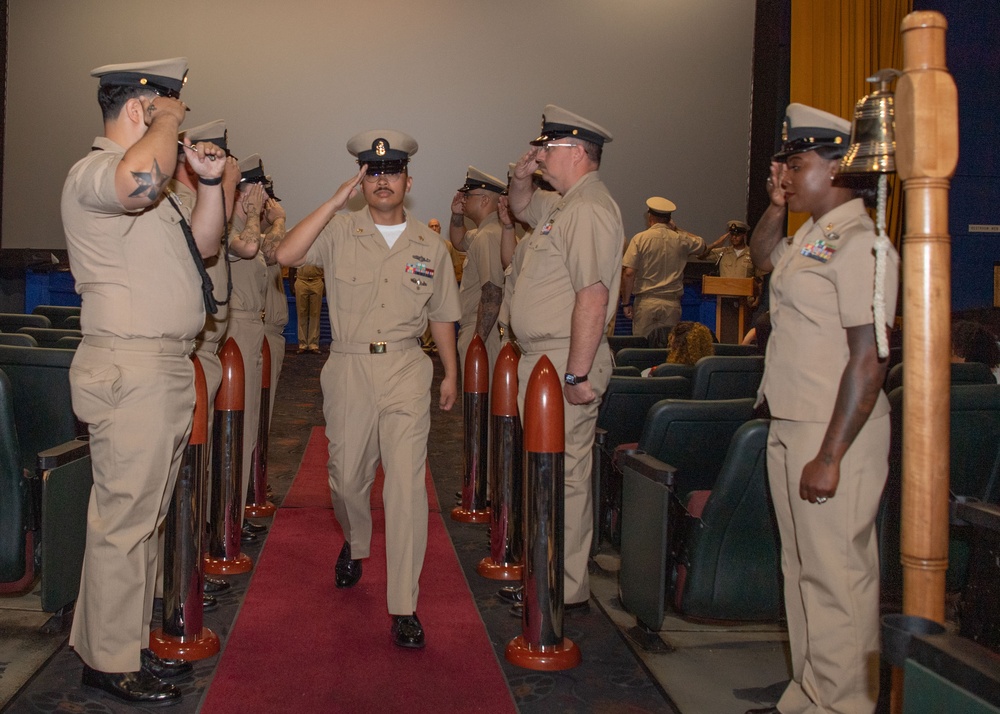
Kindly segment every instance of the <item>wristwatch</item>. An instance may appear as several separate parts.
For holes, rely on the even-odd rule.
[[[571,373],[566,373],[564,376],[564,380],[567,385],[574,386],[582,383],[588,381],[588,375],[584,374],[579,376]]]

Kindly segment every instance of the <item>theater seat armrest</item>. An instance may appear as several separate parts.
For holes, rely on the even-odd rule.
[[[49,470],[83,457],[89,454],[89,442],[85,439],[75,439],[52,448],[39,452],[37,459],[37,467],[39,471]]]
[[[673,487],[676,469],[648,454],[642,453],[633,453],[626,456],[623,467],[630,468],[637,473],[663,485]]]

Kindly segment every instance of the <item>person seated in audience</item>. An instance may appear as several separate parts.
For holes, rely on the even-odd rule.
[[[769,311],[765,311],[753,321],[753,325],[746,334],[741,342],[742,345],[748,345],[757,347],[758,351],[761,355],[765,355],[767,342],[771,331],[771,324]]]
[[[701,357],[714,355],[713,339],[711,331],[701,323],[689,321],[681,321],[671,331],[667,340],[668,354],[665,363],[694,365]],[[656,368],[654,367],[644,372],[644,376],[656,376]]]
[[[977,362],[986,364],[993,372],[1000,382],[1000,352],[995,335],[983,326],[975,322],[964,320],[953,322],[951,345],[952,353],[951,362]]]

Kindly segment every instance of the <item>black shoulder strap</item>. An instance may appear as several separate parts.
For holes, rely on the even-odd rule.
[[[167,194],[167,199],[177,212],[180,218],[180,224],[186,240],[187,245],[201,277],[203,297],[205,308],[208,314],[216,314],[218,310],[218,304],[214,296],[214,288],[211,278],[208,274],[201,256],[193,233],[180,208],[174,200],[172,195]]]

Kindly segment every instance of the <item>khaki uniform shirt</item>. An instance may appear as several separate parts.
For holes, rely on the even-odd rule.
[[[636,270],[633,295],[679,300],[683,295],[683,273],[689,257],[705,252],[706,245],[701,237],[682,231],[678,232],[670,229],[663,223],[657,223],[648,229],[635,235],[629,244],[622,261],[622,266]]]
[[[237,256],[230,255],[229,259],[232,273],[233,289],[230,306],[231,310],[258,313],[265,311],[265,293],[267,289],[267,266],[264,258],[259,252],[253,259],[242,259]]]
[[[439,235],[420,222],[409,218],[403,232],[390,249],[376,227],[366,206],[357,211],[335,216],[324,228],[307,253],[304,263],[323,266],[328,299],[337,308],[329,310],[332,340],[356,343],[386,342],[421,337],[429,321],[452,322],[459,318],[458,290],[449,254]]]
[[[215,314],[206,314],[205,324],[197,339],[200,348],[203,343],[208,342],[216,344],[221,343],[225,335],[228,316],[228,306],[227,302],[228,288],[228,277],[224,255],[225,248],[221,241],[217,255],[204,260],[205,268],[212,282],[214,298],[217,302],[217,310]],[[168,190],[181,205],[187,207],[188,214],[192,211],[196,201],[197,194],[191,188],[173,178],[168,185]]]
[[[832,415],[841,379],[849,357],[846,328],[873,324],[874,246],[875,230],[861,199],[854,199],[830,211],[817,222],[809,219],[790,240],[780,240],[771,255],[774,268],[770,282],[770,311],[773,328],[767,347],[764,374],[758,395],[766,397],[772,415],[777,418],[811,422],[828,422]],[[885,298],[887,317],[892,315],[897,298],[899,255],[891,248],[886,263]],[[889,412],[886,395],[881,392],[870,417],[881,417]]]
[[[69,256],[76,289],[82,300],[81,329],[84,335],[157,338],[192,340],[203,327],[205,316],[200,277],[180,226],[180,215],[165,198],[141,211],[125,212],[115,191],[115,171],[126,150],[106,137],[96,137],[93,143],[95,150],[75,164],[70,171],[64,186],[61,209]],[[183,205],[179,208],[189,222],[191,215],[191,205]]]
[[[282,269],[280,265],[276,264],[267,266],[266,275],[266,288],[264,298],[265,326],[280,331],[287,325],[289,318],[287,296],[284,290],[284,284],[282,276]]]
[[[526,342],[549,339],[570,339],[571,321],[577,291],[599,282],[607,286],[610,294],[605,324],[614,318],[621,276],[620,268],[624,243],[624,233],[620,210],[595,171],[584,176],[562,196],[554,192],[535,190],[522,218],[536,229],[524,237],[515,254],[510,279],[514,280],[510,304],[511,326],[519,341]]]
[[[464,279],[460,288],[461,324],[463,328],[467,326],[474,328],[481,299],[483,286],[487,283],[492,283],[501,289],[504,285],[504,273],[501,262],[500,249],[501,227],[496,213],[488,215],[479,227],[467,232],[462,246],[466,253],[466,258],[463,270]]]
[[[750,256],[749,247],[745,247],[739,255],[731,245],[712,251],[712,257],[718,264],[720,278],[752,278],[755,274],[755,269]]]

